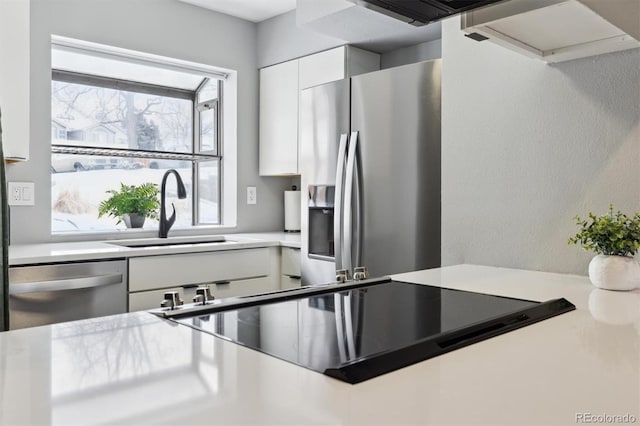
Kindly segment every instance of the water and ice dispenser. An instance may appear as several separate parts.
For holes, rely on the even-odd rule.
[[[308,207],[309,229],[309,257],[334,258],[334,202],[335,186],[323,185],[310,185],[308,188]]]

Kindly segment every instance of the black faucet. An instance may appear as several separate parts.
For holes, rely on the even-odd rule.
[[[185,187],[179,173],[173,169],[169,169],[163,176],[161,187],[161,204],[160,209],[159,232],[159,238],[167,238],[168,232],[176,220],[176,213],[174,204],[172,202],[173,213],[169,219],[166,218],[165,206],[166,202],[166,182],[169,175],[174,174],[177,180],[178,192],[178,199],[185,199],[187,195]]]

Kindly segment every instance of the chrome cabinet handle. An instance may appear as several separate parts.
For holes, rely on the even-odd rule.
[[[108,285],[119,284],[123,282],[123,274],[112,274],[110,275],[105,275],[85,277],[69,279],[19,283],[9,285],[9,294],[20,294],[57,291],[70,290],[98,287]]]
[[[347,147],[347,134],[345,133],[340,136],[337,165],[334,200],[334,254],[336,269],[342,269],[342,259],[343,247],[342,228],[343,224],[342,217],[343,201],[344,179],[345,164]]]

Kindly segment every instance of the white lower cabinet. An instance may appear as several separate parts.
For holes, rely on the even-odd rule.
[[[191,303],[198,285],[203,284],[210,285],[212,294],[217,299],[255,294],[278,290],[280,285],[277,272],[279,255],[277,247],[194,253],[129,258],[129,312],[159,308],[165,291],[174,290],[179,292],[184,303]]]
[[[280,289],[287,289],[301,287],[301,272],[300,265],[301,261],[300,256],[300,249],[286,247],[282,247],[281,254],[281,268]]]
[[[281,289],[289,289],[301,287],[301,278],[298,276],[294,277],[286,275],[282,275],[281,278]]]

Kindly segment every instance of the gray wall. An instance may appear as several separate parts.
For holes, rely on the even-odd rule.
[[[439,38],[438,40],[430,41],[384,53],[381,56],[381,68],[385,69],[408,64],[429,60],[438,59],[442,57],[441,41]]]
[[[567,246],[567,238],[577,231],[572,217],[578,214],[584,216],[590,211],[605,213],[610,202],[628,214],[640,210],[640,49],[614,53],[552,65],[528,58],[485,41],[479,43],[462,36],[458,17],[443,23],[443,52],[442,247],[443,264],[470,263],[584,274],[591,255],[574,246]]]
[[[255,231],[280,230],[283,226],[283,191],[289,180],[278,178],[262,178],[258,176],[258,73],[256,59],[256,26],[252,23],[172,0],[31,0],[31,133],[30,162],[7,166],[8,180],[36,182],[36,207],[11,207],[11,240],[13,244],[50,241],[50,150],[49,146],[50,122],[50,35],[54,34],[238,70],[238,204],[237,231]],[[258,186],[258,205],[246,205],[246,186]]]

